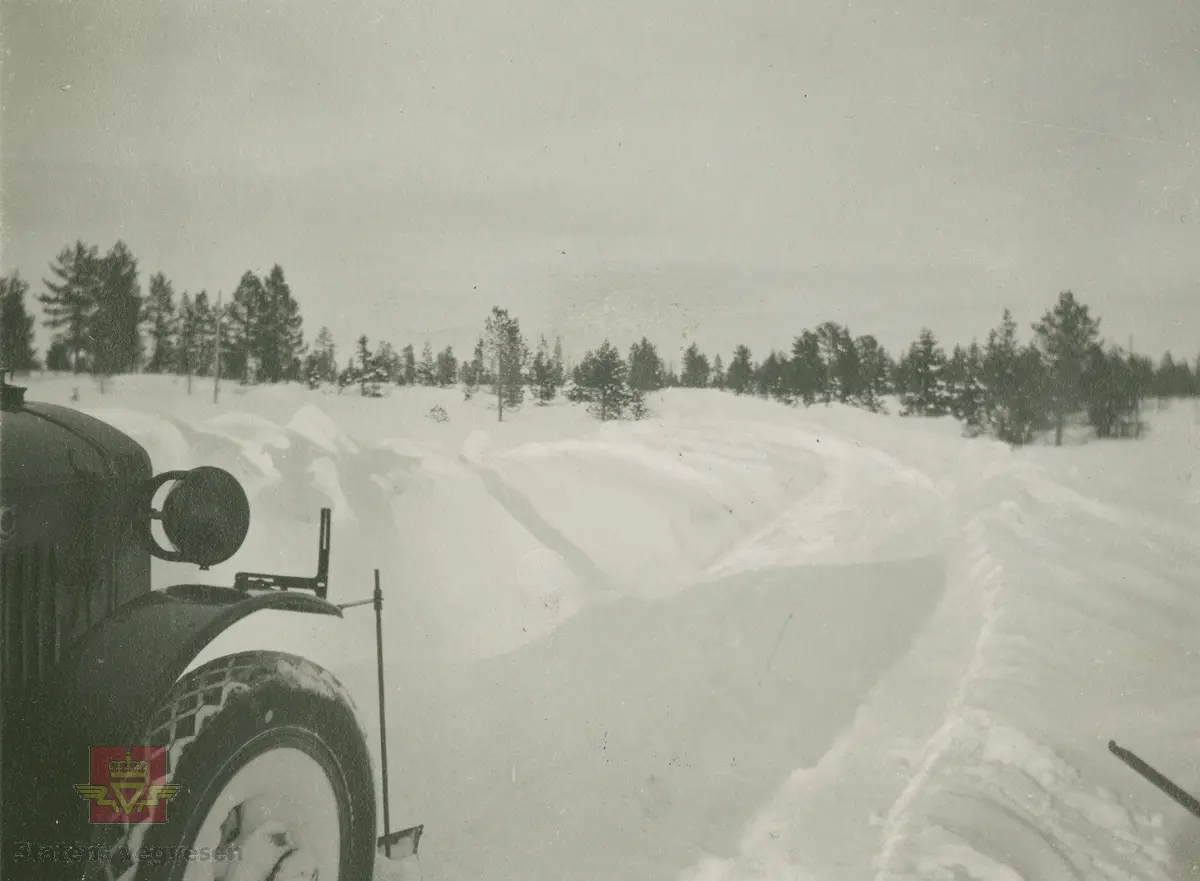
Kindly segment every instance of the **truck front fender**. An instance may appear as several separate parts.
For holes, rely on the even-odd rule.
[[[189,584],[152,591],[123,606],[83,636],[69,652],[53,676],[42,699],[53,701],[82,723],[88,739],[94,743],[123,743],[127,738],[139,734],[160,701],[201,651],[219,634],[252,613],[269,609],[342,617],[339,608],[308,593],[272,590],[253,593],[220,586]]]
[[[57,808],[69,811],[79,799],[72,784],[89,782],[89,746],[137,746],[155,711],[196,656],[226,629],[259,610],[278,610],[341,617],[339,608],[306,592],[272,590],[252,592],[225,587],[190,584],[149,592],[122,606],[86,633],[65,655],[43,687],[35,690],[23,710],[22,744],[5,746],[24,758],[7,769],[21,778],[26,788],[12,790],[45,796],[52,805],[66,798]]]

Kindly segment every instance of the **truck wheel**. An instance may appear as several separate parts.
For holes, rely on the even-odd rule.
[[[106,860],[91,877],[108,881],[258,881],[294,879],[365,881],[373,874],[376,828],[374,779],[367,741],[351,699],[332,674],[302,658],[279,653],[246,652],[212,661],[181,679],[160,708],[143,743],[165,751],[166,783],[182,787],[166,804],[166,822],[96,826]]]

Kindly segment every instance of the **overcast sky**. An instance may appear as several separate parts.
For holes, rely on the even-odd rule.
[[[167,3],[156,0],[5,3],[2,110],[3,268],[18,268],[40,292],[48,261],[77,237],[106,248],[122,237],[140,259],[144,278],[161,269],[181,289],[231,292],[242,272],[282,263],[312,333],[327,323],[344,346],[360,333],[402,343],[469,346],[493,303],[511,308],[530,335],[563,333],[571,350],[645,331],[669,359],[690,339],[726,355],[740,341],[762,355],[822,320],[835,319],[896,349],[927,323],[950,343],[984,335],[1009,306],[1024,328],[1067,287],[1101,314],[1105,335],[1159,356],[1165,347],[1194,358],[1200,347],[1200,6],[1196,0],[972,0],[804,3],[793,0],[399,0]]]

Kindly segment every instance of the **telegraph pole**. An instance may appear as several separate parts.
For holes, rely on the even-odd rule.
[[[216,325],[214,355],[214,379],[213,400],[214,404],[218,403],[221,362],[220,354],[221,350],[222,304],[222,292],[218,292],[216,311]]]
[[[1141,391],[1140,386],[1140,381],[1137,375],[1138,368],[1136,359],[1134,355],[1134,337],[1131,332],[1129,338],[1130,368],[1134,373],[1134,380],[1137,391],[1135,395],[1135,419],[1134,426],[1135,438],[1140,438],[1141,429],[1140,412]]]

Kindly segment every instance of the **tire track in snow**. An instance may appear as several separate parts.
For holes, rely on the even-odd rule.
[[[942,510],[946,496],[939,484],[918,468],[906,464],[875,447],[802,429],[791,436],[792,443],[821,457],[826,467],[826,476],[815,489],[807,493],[764,528],[706,571],[706,580],[764,567],[865,562],[883,559],[910,559],[923,556],[943,544],[947,526]]]
[[[577,578],[583,588],[593,591],[609,591],[612,586],[609,578],[584,551],[545,518],[527,497],[484,462],[483,455],[488,443],[487,435],[477,432],[465,442],[457,458],[479,477],[490,496],[523,528],[549,550],[558,555]]]

